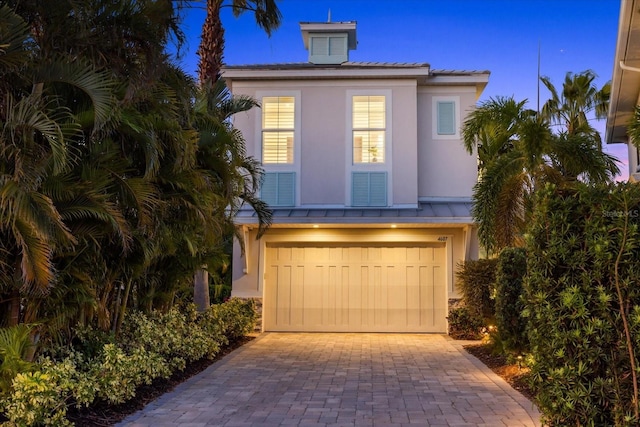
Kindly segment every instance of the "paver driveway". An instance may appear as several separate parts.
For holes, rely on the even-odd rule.
[[[461,343],[441,335],[391,334],[266,333],[227,356],[201,373],[124,420],[119,426],[190,426],[317,426],[328,425],[351,426],[402,426],[406,425],[435,426],[539,426],[539,414],[531,403],[477,360],[462,350]]]

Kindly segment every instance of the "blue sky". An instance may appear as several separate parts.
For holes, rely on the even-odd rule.
[[[488,70],[492,73],[489,83],[479,101],[498,96],[512,96],[517,100],[529,99],[529,108],[536,108],[538,49],[539,45],[541,75],[550,77],[556,86],[560,87],[566,73],[593,70],[598,76],[598,87],[610,80],[612,75],[620,5],[620,0],[280,0],[278,4],[283,16],[282,26],[269,38],[256,25],[250,13],[234,18],[229,9],[223,9],[222,19],[225,30],[225,61],[229,64],[243,64],[305,62],[307,58],[299,28],[299,22],[325,22],[330,9],[332,21],[357,21],[358,48],[350,53],[351,61],[412,62],[427,62],[435,69]],[[197,60],[196,52],[205,10],[197,8],[188,11],[183,26],[188,36],[188,44],[181,62],[184,68],[195,75]],[[606,146],[605,150],[626,163],[626,145]],[[541,104],[549,95],[542,86],[540,92]],[[620,164],[626,180],[627,165]],[[594,125],[604,131],[603,121]]]

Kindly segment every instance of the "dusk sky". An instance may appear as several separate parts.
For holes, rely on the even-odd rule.
[[[307,58],[299,28],[299,22],[327,22],[329,9],[332,21],[357,21],[358,48],[350,53],[350,61],[429,63],[433,69],[486,70],[491,72],[489,83],[479,101],[498,96],[513,96],[517,101],[529,99],[529,107],[535,109],[537,102],[537,66],[539,45],[541,75],[549,77],[559,89],[566,73],[593,70],[598,76],[597,83],[599,87],[611,79],[612,74],[620,6],[620,0],[280,0],[278,4],[283,16],[282,25],[270,38],[256,26],[253,16],[249,13],[235,19],[229,9],[224,9],[222,17],[225,30],[225,63],[233,65],[293,62],[306,62]],[[197,60],[196,52],[205,15],[204,9],[197,8],[188,11],[183,24],[189,40],[181,63],[186,70],[195,75]],[[625,163],[620,165],[625,180],[628,176],[626,145],[616,144],[604,148]],[[548,91],[542,86],[540,90],[541,104],[547,99]],[[593,125],[604,131],[603,121]]]

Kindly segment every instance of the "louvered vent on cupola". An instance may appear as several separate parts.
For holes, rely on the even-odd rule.
[[[316,64],[340,64],[349,61],[349,51],[355,49],[357,44],[356,37],[356,21],[348,21],[349,22],[304,23],[300,23],[301,30],[305,47],[309,53],[309,62]]]

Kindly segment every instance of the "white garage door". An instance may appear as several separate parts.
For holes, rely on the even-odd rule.
[[[263,319],[265,331],[373,332],[446,332],[446,259],[444,242],[417,246],[372,246],[352,245],[319,246],[279,244],[267,247]]]

